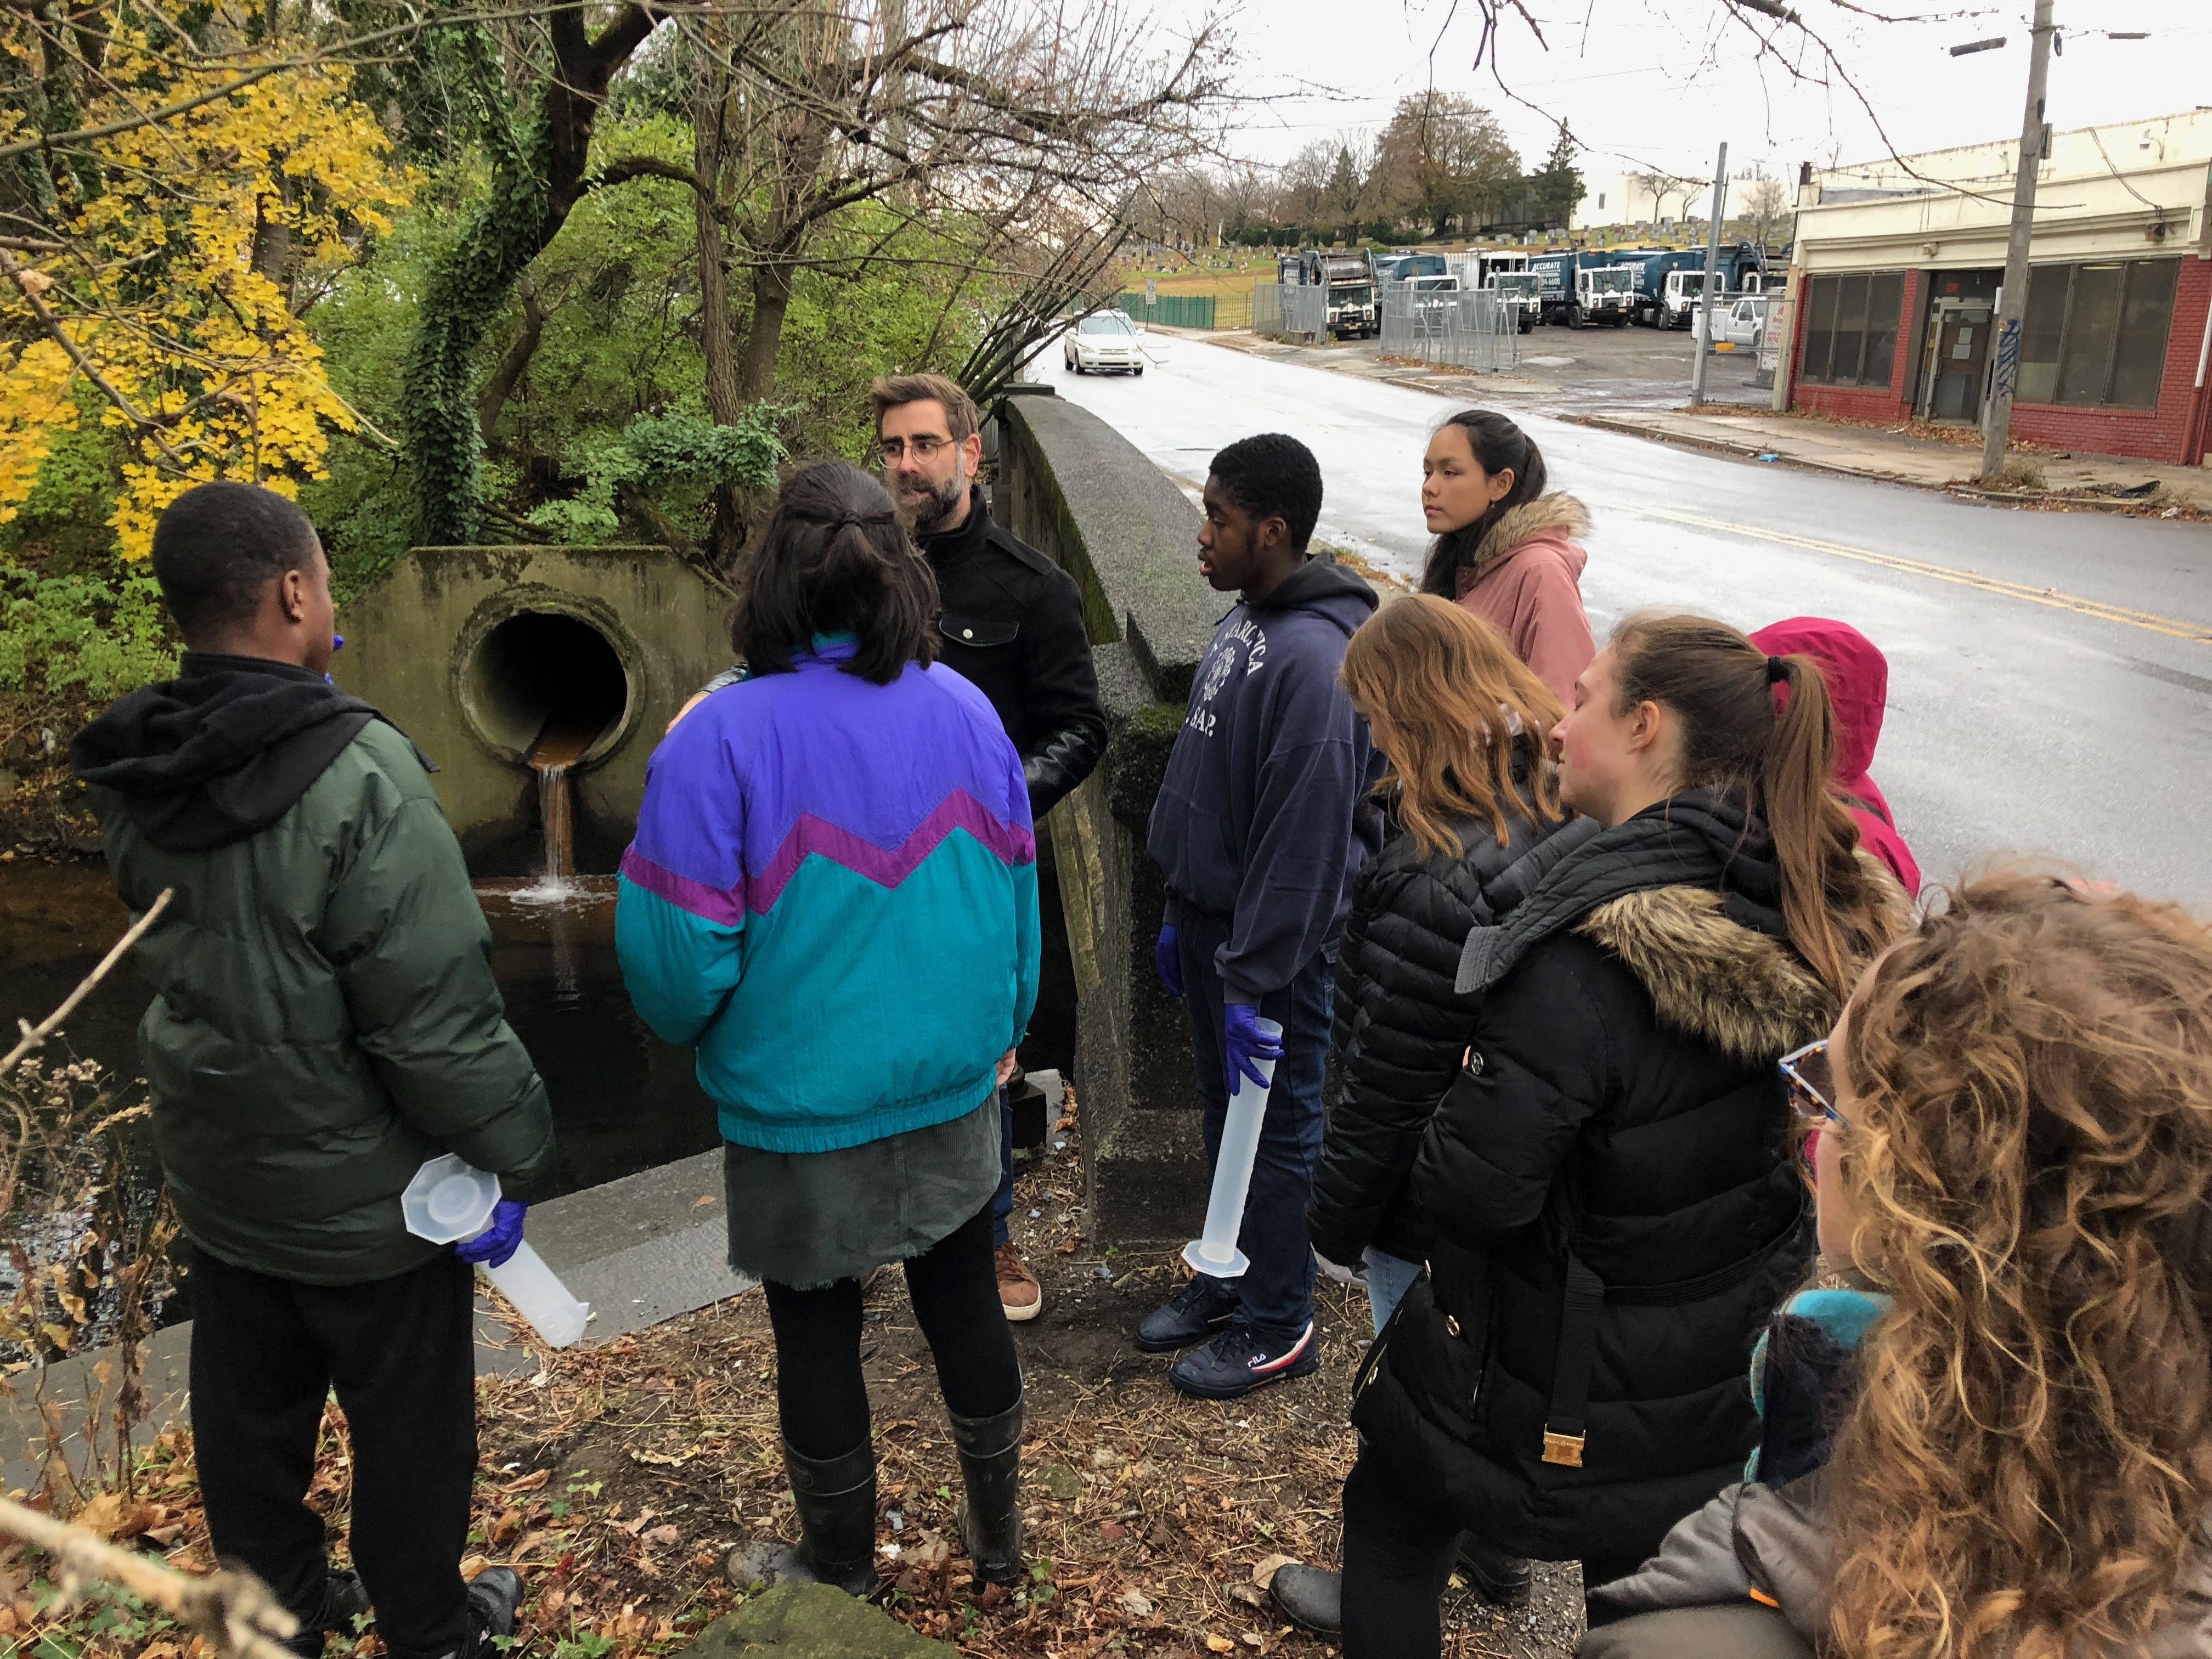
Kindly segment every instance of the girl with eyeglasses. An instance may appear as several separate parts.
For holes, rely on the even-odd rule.
[[[2212,1656],[2212,932],[2176,907],[2015,871],[1971,882],[1867,970],[1824,1048],[1791,1056],[1787,1076],[1806,1117],[1820,1121],[1820,1236],[1827,1266],[1874,1289],[1856,1334],[1836,1328],[1842,1291],[1808,1330],[1802,1297],[1771,1331],[1764,1358],[1765,1437],[1745,1480],[1674,1528],[1656,1561],[1598,1594],[1606,1625],[1584,1641],[1582,1659],[1655,1659],[1690,1651],[1765,1659],[2054,1659],[2124,1654],[2177,1659]]]

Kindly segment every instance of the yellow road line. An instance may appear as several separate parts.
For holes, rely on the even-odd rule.
[[[1663,508],[1639,508],[1645,516],[1799,548],[1870,564],[1904,574],[1946,581],[1997,595],[2060,609],[2199,643],[2212,643],[2212,627],[2102,603],[2049,588],[2039,588],[1856,547]]]

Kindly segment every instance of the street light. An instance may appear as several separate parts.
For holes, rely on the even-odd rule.
[[[1949,55],[1955,58],[2003,48],[2008,45],[2008,37],[2000,36],[1960,45],[1949,48]]]

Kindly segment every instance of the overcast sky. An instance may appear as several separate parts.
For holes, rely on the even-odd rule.
[[[2032,0],[1975,7],[1940,23],[1854,23],[1831,0],[1796,0],[1873,106],[1872,116],[1848,88],[1795,80],[1780,63],[1759,60],[1754,39],[1739,24],[1727,21],[1718,0],[1524,0],[1543,28],[1545,46],[1523,24],[1508,22],[1501,32],[1502,85],[1489,66],[1471,68],[1480,37],[1475,0],[1247,0],[1229,18],[1236,34],[1241,89],[1264,100],[1247,110],[1236,149],[1241,156],[1278,164],[1313,138],[1346,128],[1375,131],[1400,97],[1431,84],[1471,95],[1496,113],[1532,166],[1547,148],[1563,116],[1588,149],[1585,172],[1656,170],[1709,177],[1717,143],[1729,143],[1731,172],[1763,161],[1777,177],[1794,177],[1795,167],[1861,160],[1884,153],[1883,135],[1903,153],[2016,136],[2021,124]],[[2063,53],[2052,63],[2048,115],[2062,129],[2194,109],[2212,100],[2212,0],[2056,0]],[[2005,49],[1956,58],[1947,49],[1963,41],[2009,36]],[[1205,0],[1166,0],[1157,14],[1163,22],[1205,10]],[[1897,0],[1883,10],[1954,13],[1947,0]],[[2152,38],[2134,43],[2101,38],[2101,32],[2144,29]]]

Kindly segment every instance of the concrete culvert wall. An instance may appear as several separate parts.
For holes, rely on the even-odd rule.
[[[555,757],[588,763],[617,737],[633,703],[633,690],[619,654],[605,633],[587,621],[559,611],[520,611],[492,626],[477,642],[463,674],[463,697],[467,711],[497,747],[515,751],[526,760],[540,743],[561,751]]]
[[[433,783],[477,877],[535,874],[544,860],[537,781],[528,764],[532,746],[567,732],[573,742],[574,854],[579,874],[610,873],[634,831],[647,760],[670,720],[693,690],[733,660],[726,631],[733,594],[662,547],[495,546],[415,549],[339,613],[349,647],[332,661],[337,684],[374,704],[440,765]]]

